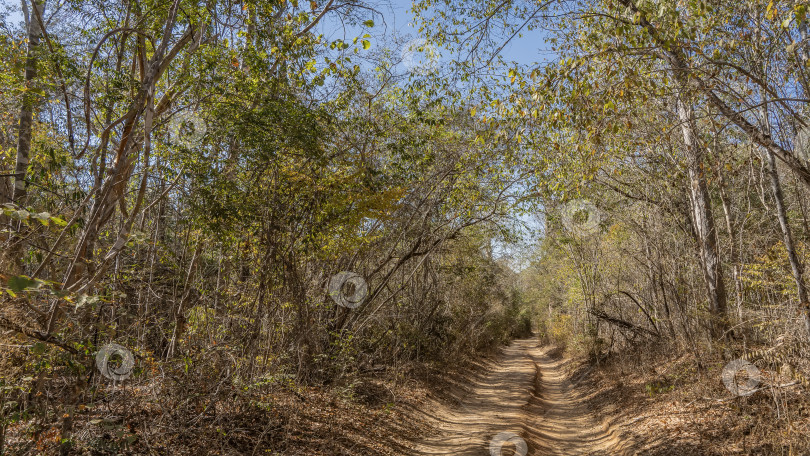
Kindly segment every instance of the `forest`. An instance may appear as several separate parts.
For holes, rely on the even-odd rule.
[[[0,455],[419,455],[810,455],[810,300],[806,267],[810,253],[810,2],[800,0],[21,0],[0,5]]]

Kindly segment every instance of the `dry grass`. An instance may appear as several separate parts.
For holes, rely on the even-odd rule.
[[[801,385],[779,388],[786,380],[777,373],[777,367],[757,362],[762,374],[761,389],[747,397],[736,397],[726,389],[721,380],[721,372],[726,363],[718,350],[698,360],[692,355],[644,347],[612,359],[593,372],[590,382],[595,391],[591,405],[614,422],[625,440],[635,442],[634,452],[644,455],[810,455],[810,398]]]

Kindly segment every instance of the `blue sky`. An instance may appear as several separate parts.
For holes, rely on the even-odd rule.
[[[413,20],[413,15],[410,11],[412,0],[388,0],[378,4],[377,9],[383,16],[382,22],[379,18],[374,18],[375,24],[372,35],[372,51],[376,46],[387,45],[396,37],[414,39],[420,38],[418,30]],[[504,49],[501,54],[508,61],[515,61],[522,64],[527,64],[548,59],[548,53],[541,53],[540,49],[543,45],[541,32],[534,30],[521,37],[515,37]],[[328,38],[344,38],[349,40],[362,33],[361,29],[349,27],[337,21],[335,17],[327,16],[319,28],[319,32],[324,34]]]
[[[413,21],[413,16],[409,11],[412,4],[412,0],[385,0],[376,4],[376,9],[384,16],[384,20],[375,19],[374,35],[389,38],[396,36],[402,37],[419,38],[418,31]],[[517,37],[503,50],[502,54],[506,60],[526,64],[541,60],[547,57],[539,52],[542,42],[538,31],[534,31],[521,38]],[[337,37],[344,34],[349,39],[356,37],[359,30],[354,30],[336,21],[333,17],[327,16],[320,28],[320,32],[328,36]],[[13,13],[6,17],[8,22],[15,25],[23,20],[20,11],[20,2],[12,0],[0,0],[0,11],[10,11]],[[376,43],[372,39],[372,47],[383,43]]]
[[[542,42],[539,38],[540,32],[536,30],[531,32],[521,38],[517,37],[509,43],[502,53],[504,57],[507,61],[516,61],[520,63],[530,63],[543,59],[538,50]],[[411,0],[391,0],[392,5],[391,10],[391,24],[401,33],[408,33],[416,36],[418,32],[416,28],[411,26],[413,17],[408,11],[411,6]]]

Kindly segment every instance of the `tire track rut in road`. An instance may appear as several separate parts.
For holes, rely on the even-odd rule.
[[[587,404],[587,388],[576,380],[572,381],[566,374],[565,359],[553,356],[553,347],[541,346],[536,338],[517,340],[504,349],[497,363],[484,375],[472,385],[470,393],[458,407],[449,408],[438,406],[426,413],[437,422],[438,433],[423,440],[415,447],[416,455],[505,455],[522,454],[521,448],[525,448],[528,456],[617,455],[626,453],[615,432],[607,425],[599,421]],[[504,442],[498,452],[498,442]]]

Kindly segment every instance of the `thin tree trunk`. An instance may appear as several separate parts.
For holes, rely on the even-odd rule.
[[[804,89],[805,96],[810,93],[810,83],[807,79],[807,75],[805,70],[810,59],[810,54],[807,48],[804,44],[808,42],[808,29],[806,20],[803,19],[798,22],[798,27],[801,39],[800,44],[798,47],[802,64],[798,66],[802,88]]]
[[[38,52],[42,31],[40,23],[35,17],[44,15],[45,1],[39,3],[35,0],[32,3],[34,13],[29,21],[28,43],[25,72],[25,90],[22,100],[22,105],[20,113],[18,140],[13,194],[12,198],[16,204],[22,204],[24,199],[27,195],[26,176],[29,163],[33,120],[33,109],[38,97],[34,85],[37,74]]]
[[[805,207],[804,195],[801,193],[799,182],[795,175],[793,175],[794,180],[794,184],[793,188],[797,202],[799,206],[802,215],[801,220],[803,229],[802,234],[804,239],[808,239],[810,236],[810,225],[808,224],[808,220],[807,211]]]
[[[792,169],[803,183],[810,188],[810,170],[800,158],[792,151],[786,149],[779,144],[765,132],[749,121],[742,113],[735,110],[731,106],[718,96],[711,86],[697,74],[691,70],[682,47],[673,48],[671,44],[648,19],[646,13],[640,10],[634,0],[620,0],[618,2],[640,16],[638,22],[646,30],[660,47],[665,50],[660,54],[666,59],[675,78],[680,85],[682,90],[692,89],[704,95],[711,106],[718,110],[724,117],[744,132],[752,142],[768,150]]]
[[[735,305],[739,322],[743,322],[743,316],[742,311],[743,305],[741,276],[739,260],[739,255],[736,243],[738,238],[734,226],[731,215],[731,209],[728,197],[722,176],[719,183],[721,202],[725,218],[726,228],[729,234],[730,240],[729,256],[732,267],[732,276],[734,284],[734,291]]]
[[[44,17],[45,1],[32,0],[33,13],[28,20],[28,41],[25,71],[25,89],[22,99],[22,104],[20,112],[14,182],[11,201],[17,205],[22,206],[27,195],[26,179],[30,158],[34,106],[39,98],[36,92],[35,82],[37,75],[37,67],[40,41],[42,33],[41,23],[36,17]],[[16,222],[5,253],[9,264],[17,274],[22,271],[23,237],[26,225],[21,222]]]
[[[167,349],[166,359],[173,357],[178,342],[185,332],[186,328],[186,320],[184,315],[186,304],[192,289],[191,285],[192,279],[203,247],[202,242],[198,243],[192,256],[185,281],[183,293],[181,297],[174,313],[175,321],[175,325],[168,350]]]
[[[788,220],[781,183],[779,177],[774,154],[768,149],[764,149],[766,172],[769,178],[774,198],[776,211],[784,242],[797,290],[797,295],[804,325],[808,336],[810,336],[810,305],[808,301],[806,285],[803,278],[803,266],[796,252],[792,231]],[[761,120],[763,129],[770,134],[770,124],[767,111],[767,104],[763,104],[761,111]]]
[[[693,222],[698,243],[704,277],[707,287],[709,302],[709,309],[713,320],[710,326],[713,337],[718,338],[723,336],[728,324],[727,319],[727,300],[722,268],[719,258],[717,240],[717,234],[710,204],[710,199],[704,171],[703,150],[698,141],[693,108],[688,100],[683,100],[686,96],[684,87],[677,100],[679,118],[684,138],[689,182],[689,197],[691,205]]]
[[[667,62],[680,90],[677,99],[677,109],[686,148],[687,165],[689,184],[689,195],[695,232],[699,247],[704,278],[707,285],[709,301],[709,310],[712,315],[711,332],[714,337],[723,336],[728,325],[727,316],[727,300],[722,268],[718,251],[717,235],[710,205],[710,199],[704,171],[703,152],[697,130],[690,92],[694,89],[706,95],[710,103],[744,131],[754,140],[771,149],[796,170],[805,183],[810,186],[810,170],[798,163],[794,156],[773,142],[770,138],[766,138],[741,115],[726,105],[694,75],[681,48],[672,46],[649,21],[646,14],[637,7],[635,0],[619,0],[619,3],[639,15],[638,22],[664,50],[662,54]]]
[[[150,59],[146,62],[144,46],[136,48],[135,59],[141,59],[140,69],[142,74],[140,85],[127,109],[113,163],[100,187],[84,230],[77,245],[73,259],[67,269],[64,280],[64,289],[75,289],[83,276],[92,281],[99,276],[88,259],[92,257],[96,242],[103,228],[115,213],[118,207],[124,208],[123,198],[142,144],[138,140],[139,121],[148,102],[154,102],[156,81],[160,79],[167,66],[188,43],[199,42],[201,31],[196,36],[190,27],[175,44],[170,47],[171,31],[176,23],[176,17],[179,6],[179,0],[175,0],[172,5],[161,42]],[[99,270],[103,270],[109,260],[121,251],[121,246],[116,245],[108,254]],[[119,240],[128,237],[132,221],[127,221],[126,232],[122,231]],[[146,141],[151,133],[145,130],[144,141]],[[131,210],[135,216],[140,206]],[[89,282],[81,286],[85,287],[89,286]]]
[[[799,305],[802,310],[802,317],[804,325],[809,337],[810,335],[810,302],[808,302],[807,291],[806,285],[803,278],[803,266],[796,252],[791,229],[788,222],[781,185],[779,179],[774,155],[770,151],[766,151],[767,171],[771,181],[771,185],[776,205],[777,214],[793,276],[796,283]]]

